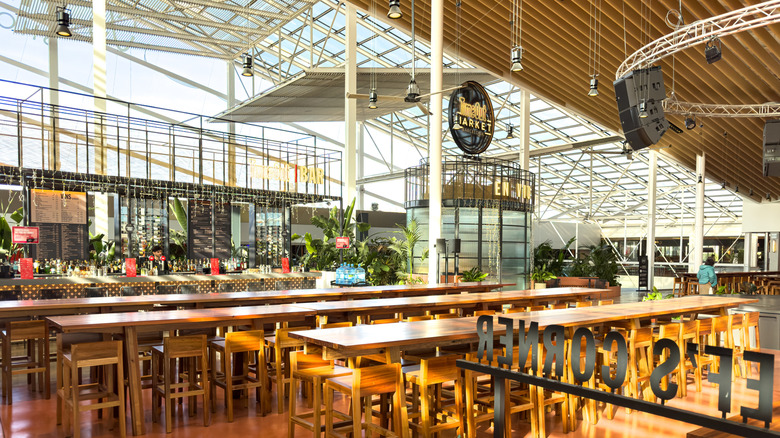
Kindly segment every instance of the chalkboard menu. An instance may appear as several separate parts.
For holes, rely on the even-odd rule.
[[[216,252],[214,257],[221,259],[228,259],[232,256],[231,245],[231,236],[232,232],[231,223],[231,207],[229,203],[223,204],[215,204],[214,219],[214,235]]]
[[[639,256],[638,273],[638,290],[648,290],[649,286],[649,281],[648,256]]]
[[[212,204],[207,201],[194,201],[192,200],[188,202],[188,248],[189,258],[194,259],[203,259],[212,257],[213,245],[212,222]]]
[[[83,260],[88,259],[89,247],[89,238],[87,226],[87,202],[86,193],[39,190],[33,190],[31,198],[31,226],[36,226],[40,228],[40,243],[36,245],[31,245],[33,258],[40,259]]]

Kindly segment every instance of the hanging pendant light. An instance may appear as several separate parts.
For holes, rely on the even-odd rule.
[[[518,72],[523,70],[522,61],[522,51],[523,51],[522,47],[518,45],[511,49],[511,71]]]
[[[412,78],[408,86],[407,91],[407,96],[404,98],[405,102],[415,102],[419,101],[420,90],[414,78]]]
[[[57,23],[56,34],[62,37],[72,37],[72,33],[69,28],[70,22],[70,10],[62,7],[56,7],[56,14]]]
[[[462,127],[459,123],[459,118],[460,114],[458,113],[456,113],[455,117],[455,121],[451,129],[454,130],[461,130],[462,128]]]
[[[387,15],[388,18],[393,19],[399,19],[403,16],[402,12],[400,8],[400,0],[389,0],[389,9]]]
[[[588,96],[594,97],[599,95],[598,88],[598,80],[595,78],[591,78],[590,83],[590,91],[588,92]]]
[[[506,139],[514,139],[513,131],[513,127],[511,124],[509,125],[508,126]]]
[[[372,88],[369,95],[369,103],[368,108],[371,109],[376,109],[377,107],[378,96],[375,88]]]
[[[252,57],[247,53],[243,54],[244,59],[243,64],[242,76],[248,77],[252,77],[253,75],[253,64]]]

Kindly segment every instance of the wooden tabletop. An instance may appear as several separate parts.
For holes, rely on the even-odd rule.
[[[487,304],[514,304],[522,302],[548,301],[563,299],[571,299],[594,296],[610,292],[606,289],[575,287],[531,290],[488,292],[477,294],[462,294],[390,298],[344,301],[328,301],[300,304],[302,306],[316,311],[318,315],[324,314],[341,313],[388,311],[403,309],[423,309],[430,310],[446,308],[455,308],[468,305]]]
[[[159,305],[180,305],[184,304],[205,305],[236,305],[255,302],[272,303],[289,303],[309,300],[336,299],[348,299],[354,297],[409,295],[427,295],[439,292],[450,292],[488,290],[515,285],[511,283],[501,283],[483,282],[481,283],[451,283],[432,285],[415,285],[411,286],[397,285],[350,288],[308,289],[252,292],[235,292],[200,294],[169,294],[114,297],[10,301],[0,301],[0,317],[26,314],[31,315],[65,311],[69,314],[85,309],[113,307],[131,307]]]
[[[164,331],[165,326],[181,328],[186,325],[217,326],[237,320],[272,319],[278,320],[293,319],[302,319],[308,316],[314,316],[314,310],[294,305],[283,304],[279,305],[252,306],[228,308],[178,310],[150,312],[133,312],[101,314],[72,315],[48,317],[50,327],[64,333],[120,333],[127,327],[153,327]]]
[[[361,351],[367,351],[393,347],[402,347],[417,346],[441,342],[471,342],[477,340],[476,322],[478,317],[464,318],[377,325],[363,325],[352,327],[290,332],[291,336],[305,341],[306,343],[331,349],[349,356]],[[538,322],[540,330],[549,325],[576,326],[589,326],[609,322],[641,319],[662,316],[715,311],[755,302],[755,299],[707,296],[687,296],[685,297],[654,301],[579,308],[507,314],[501,316],[526,322],[526,328],[532,322]],[[498,336],[504,333],[503,326],[494,321],[494,334]]]

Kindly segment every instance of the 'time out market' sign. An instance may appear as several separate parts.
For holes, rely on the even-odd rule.
[[[564,361],[577,365],[571,370],[575,380],[582,383],[591,379],[596,371],[597,355],[594,335],[588,328],[580,327],[572,334],[570,358],[565,358],[564,337],[565,327],[557,325],[547,326],[540,335],[538,324],[532,321],[527,329],[522,319],[516,328],[514,319],[501,317],[496,320],[506,333],[498,338],[505,355],[496,357],[497,366],[489,366],[493,359],[494,337],[493,316],[483,315],[478,318],[476,327],[479,340],[477,357],[478,363],[458,359],[458,367],[492,375],[496,381],[494,400],[494,436],[503,436],[505,405],[505,378],[554,391],[562,392],[653,414],[745,437],[780,437],[779,433],[769,430],[772,419],[774,380],[774,355],[746,350],[742,353],[744,361],[758,363],[760,367],[758,379],[746,378],[746,388],[757,392],[757,407],[742,406],[739,413],[745,422],[749,419],[755,419],[765,423],[765,429],[725,419],[731,408],[732,380],[733,367],[725,364],[732,364],[733,353],[731,349],[688,342],[683,349],[672,339],[660,339],[654,343],[653,354],[659,356],[665,355],[665,360],[654,367],[650,377],[650,386],[654,395],[661,400],[660,404],[582,386],[575,383],[565,383],[553,378],[564,370]],[[707,381],[718,384],[719,399],[718,404],[722,419],[665,405],[665,402],[675,397],[679,386],[671,380],[671,374],[677,370],[681,360],[688,359],[696,368],[697,356],[706,355],[719,357],[722,364],[717,372],[710,369],[707,374]],[[629,362],[627,341],[617,330],[606,334],[602,348],[606,352],[617,351],[614,364],[603,365],[600,371],[604,384],[616,392],[626,383]],[[531,374],[509,370],[527,362],[530,351]],[[539,356],[543,350],[544,363],[541,371]],[[513,350],[518,347],[517,358]],[[489,364],[481,364],[484,358]],[[667,381],[664,389],[661,381]]]

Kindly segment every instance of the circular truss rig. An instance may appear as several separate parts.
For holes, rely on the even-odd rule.
[[[686,25],[644,46],[629,56],[619,67],[616,72],[616,80],[631,72],[648,66],[659,60],[685,49],[725,36],[780,22],[780,0],[771,0]],[[674,114],[696,115],[700,116],[741,118],[750,117],[773,117],[780,116],[780,103],[772,102],[742,105],[694,103],[684,102],[673,99],[667,99],[663,101],[664,112]]]

